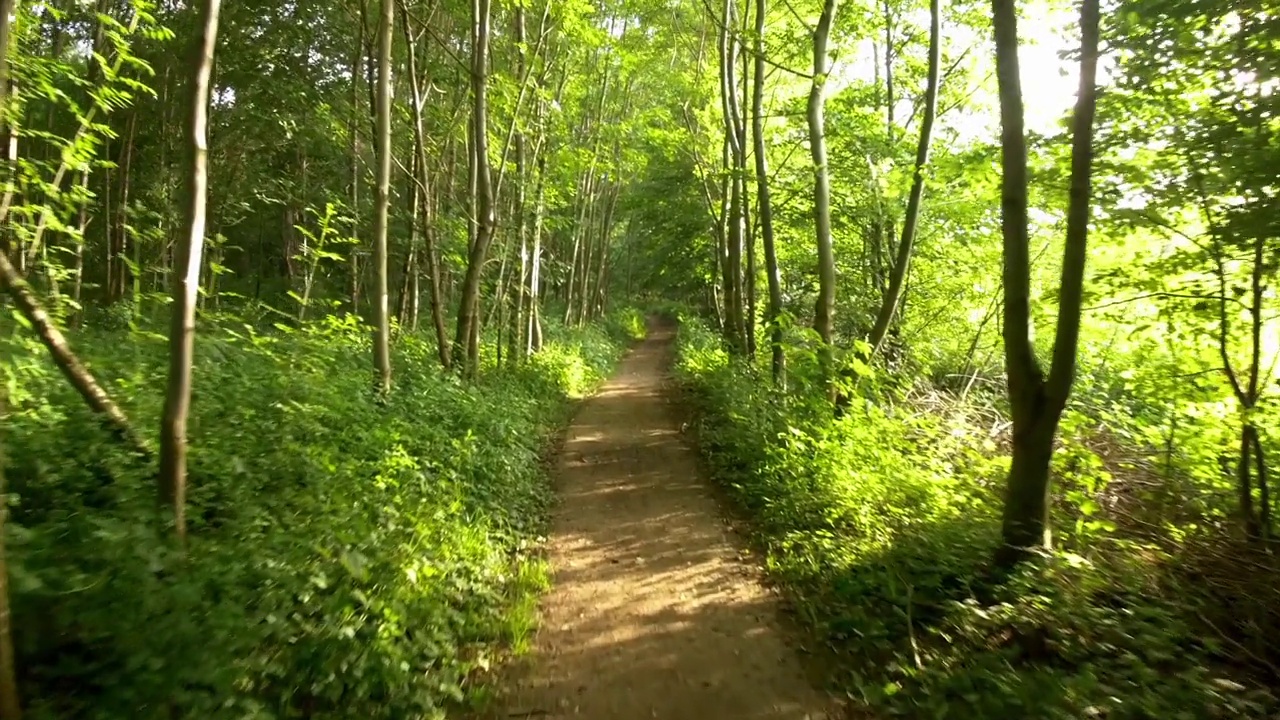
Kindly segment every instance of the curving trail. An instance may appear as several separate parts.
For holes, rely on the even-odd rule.
[[[647,339],[626,358],[616,376],[585,404],[568,432],[558,463],[559,496],[549,548],[555,584],[543,604],[542,624],[531,655],[514,669],[489,718],[585,718],[591,720],[822,720],[839,717],[832,700],[814,689],[777,621],[777,600],[760,583],[756,566],[743,561],[701,473],[695,455],[681,439],[677,423],[668,411],[664,378],[671,359],[674,328],[655,323]]]

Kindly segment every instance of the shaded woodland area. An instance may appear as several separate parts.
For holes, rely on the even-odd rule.
[[[554,491],[542,462],[577,399],[593,390],[656,313],[680,318],[676,375],[708,470],[750,528],[769,575],[824,658],[828,684],[860,717],[1267,718],[1280,711],[1280,585],[1270,487],[1280,434],[1276,284],[1280,258],[1280,13],[1260,0],[991,0],[470,0],[329,0],[256,4],[135,0],[0,0],[0,303],[0,437],[6,510],[0,550],[0,718],[436,718],[484,703],[493,670],[527,647],[548,573],[539,549]]]

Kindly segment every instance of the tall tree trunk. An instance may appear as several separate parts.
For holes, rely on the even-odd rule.
[[[1099,31],[1099,0],[1083,0],[1081,12],[1082,45],[1079,93],[1073,119],[1072,161],[1064,256],[1059,297],[1059,313],[1048,379],[1039,365],[1031,338],[1027,152],[1019,71],[1016,0],[992,0],[1002,129],[1002,229],[1004,249],[1004,340],[1013,432],[1012,464],[1008,478],[1002,526],[1003,543],[996,556],[997,567],[1012,567],[1035,547],[1049,545],[1049,470],[1056,430],[1073,385],[1081,315],[1090,205]]]
[[[599,254],[593,285],[591,307],[593,319],[602,317],[605,311],[606,299],[606,280],[609,262],[609,248],[613,232],[615,214],[620,188],[618,184],[613,183],[607,192],[601,225]]]
[[[83,316],[82,304],[84,264],[84,248],[87,241],[87,230],[90,222],[89,209],[90,201],[88,195],[90,171],[87,163],[80,173],[80,189],[83,196],[78,212],[77,224],[79,236],[74,250],[72,300],[76,309],[72,317],[73,326],[78,326]],[[94,58],[88,62],[86,84],[89,92],[92,92],[97,82],[100,68],[96,58],[101,51],[105,33],[100,17],[95,17],[93,25],[93,34],[91,52]],[[106,3],[100,1],[97,5],[96,13],[100,15],[107,12]],[[132,127],[135,123],[137,113],[135,108],[130,121],[131,129],[129,134],[132,139]],[[60,50],[55,50],[55,57],[60,55]]]
[[[360,82],[364,51],[364,41],[363,24],[356,30],[356,42],[350,66],[351,80],[351,110],[347,127],[350,143],[351,244],[349,263],[349,296],[352,313],[358,315],[361,285],[360,253],[361,247],[360,235],[361,221],[359,194],[360,178],[360,148],[358,127]]]
[[[735,79],[735,43],[732,30],[734,7],[734,0],[725,0],[722,7],[722,21],[720,27],[720,67],[723,123],[728,150],[725,170],[728,175],[728,202],[725,220],[726,230],[725,269],[724,273],[726,336],[730,348],[739,353],[745,352],[742,300],[743,196],[742,172],[744,163],[744,153],[739,141],[739,115],[737,107],[737,85]]]
[[[516,282],[516,298],[509,339],[509,357],[512,363],[518,361],[525,345],[523,341],[523,320],[528,296],[527,291],[529,240],[526,208],[527,202],[527,164],[525,134],[513,121],[517,186],[515,201],[519,250],[519,276]],[[516,7],[513,20],[517,50],[517,75],[523,82],[528,78],[525,17],[524,7],[521,3]]]
[[[121,239],[122,249],[127,246],[129,235],[128,217],[131,185],[133,159],[135,148],[137,125],[137,112],[132,115],[122,152],[123,160],[119,174],[120,192],[117,215],[117,236]],[[134,259],[132,266],[125,264],[121,265],[123,272],[121,278],[122,287],[125,282],[133,286],[133,310],[135,314],[141,311],[143,268],[141,257],[142,246],[139,237],[132,242],[132,248]]]
[[[592,191],[584,197],[584,210],[581,222],[582,246],[582,261],[579,269],[576,296],[578,301],[574,318],[574,323],[580,327],[586,320],[587,315],[589,280],[591,274],[592,266],[597,209],[601,193],[597,184],[592,182]]]
[[[208,170],[207,165],[207,132],[211,74],[218,28],[220,0],[203,0],[199,6],[201,33],[195,40],[192,51],[187,144],[189,159],[184,215],[185,236],[178,246],[175,268],[179,273],[174,284],[169,343],[169,372],[161,428],[159,495],[161,502],[172,507],[177,537],[184,542],[186,533],[185,519],[187,420],[190,403],[195,327],[195,313],[205,229]]]
[[[930,34],[928,76],[921,128],[914,169],[914,175],[902,231],[888,285],[868,341],[874,354],[879,352],[900,305],[916,238],[934,123],[936,116],[940,79],[941,39],[941,0],[930,0],[931,25]]]
[[[576,212],[577,220],[572,231],[573,242],[566,295],[566,309],[564,319],[566,325],[575,321],[576,315],[574,302],[576,294],[575,290],[580,284],[583,273],[584,257],[589,250],[589,234],[587,228],[587,219],[592,195],[594,191],[595,157],[583,179],[577,201],[578,207]]]
[[[541,273],[542,241],[545,207],[545,157],[540,155],[537,164],[538,177],[535,188],[535,204],[530,276],[530,309],[529,313],[526,352],[530,355],[540,350],[542,345],[541,309]]]
[[[834,350],[833,346],[835,289],[836,277],[831,228],[829,175],[825,134],[825,84],[828,78],[829,66],[827,47],[833,21],[837,10],[838,0],[824,0],[823,10],[813,34],[813,75],[807,110],[810,144],[814,176],[814,206],[816,239],[818,259],[819,291],[815,309],[814,327],[821,340],[819,359],[828,396],[834,398]]]
[[[72,299],[74,305],[80,306],[82,302],[84,266],[84,248],[87,241],[87,233],[90,221],[89,204],[87,197],[90,175],[87,165],[82,171],[80,177],[80,190],[86,195],[86,199],[81,203],[78,212],[77,226],[79,235],[74,252]],[[72,319],[73,324],[78,326],[83,313],[82,309],[77,309]]]
[[[781,322],[782,310],[782,298],[780,274],[775,243],[767,153],[764,138],[764,111],[765,49],[764,40],[767,0],[756,0],[754,48],[754,69],[752,102],[753,108],[752,129],[757,191],[757,217],[761,232],[769,294],[767,322],[770,334],[772,378],[776,387],[783,388],[786,384],[786,364]]]
[[[423,196],[420,206],[422,230],[427,267],[432,319],[437,342],[438,354],[442,367],[448,369],[451,364],[451,348],[445,321],[438,256],[436,247],[435,224],[431,177],[428,163],[423,126],[424,98],[416,60],[416,44],[411,36],[408,13],[401,12],[402,27],[408,55],[410,88],[412,92],[414,145],[419,173],[416,181]]]
[[[397,303],[397,316],[401,325],[406,327],[409,323],[411,307],[416,302],[415,289],[417,285],[416,280],[418,235],[419,224],[416,220],[419,216],[421,197],[418,179],[420,173],[418,153],[411,157],[410,170],[406,177],[408,205],[408,216],[410,220],[410,228],[409,247],[406,253],[401,277],[399,297]]]
[[[22,712],[16,679],[16,670],[11,630],[7,559],[4,544],[8,514],[5,478],[4,474],[6,457],[3,430],[7,423],[7,388],[0,385],[0,717],[4,720],[21,720]],[[0,127],[4,126],[8,113],[8,58],[10,46],[10,24],[9,19],[15,10],[16,0],[0,0]],[[6,267],[10,267],[3,243],[0,243],[0,262]]]
[[[488,115],[487,92],[488,57],[490,37],[490,0],[472,0],[472,55],[471,62],[473,147],[472,160],[475,176],[475,193],[476,229],[475,240],[470,249],[467,268],[462,285],[455,345],[467,348],[466,361],[463,365],[463,371],[470,375],[478,362],[478,311],[481,278],[489,247],[494,234],[496,220],[492,192],[492,181],[488,153]]]
[[[377,182],[374,233],[374,246],[376,283],[374,357],[377,390],[384,394],[390,392],[392,385],[392,372],[390,356],[389,285],[388,276],[388,233],[391,161],[391,78],[392,46],[395,0],[382,0],[378,31],[378,68],[376,93],[377,155]]]
[[[1266,270],[1265,251],[1269,239],[1262,232],[1254,240],[1251,279],[1251,303],[1249,309],[1251,320],[1250,332],[1251,342],[1251,362],[1246,393],[1247,407],[1245,429],[1252,434],[1253,457],[1256,461],[1257,484],[1259,491],[1259,509],[1255,535],[1265,540],[1270,537],[1270,501],[1262,441],[1257,427],[1250,417],[1259,400],[1263,358],[1262,333],[1265,320],[1263,314],[1263,301],[1265,290],[1264,274]],[[1247,466],[1249,458],[1243,458]]]
[[[730,296],[731,274],[729,259],[730,230],[729,225],[731,217],[730,189],[731,177],[729,170],[732,164],[732,154],[729,135],[725,133],[722,142],[720,196],[717,232],[715,238],[717,243],[716,252],[716,262],[720,277],[720,285],[718,290],[722,299],[716,302],[718,324],[722,334],[727,340],[731,331],[729,300]]]
[[[1258,442],[1257,429],[1251,416],[1258,400],[1262,345],[1264,274],[1264,249],[1269,239],[1262,233],[1255,239],[1251,280],[1251,302],[1249,306],[1251,347],[1250,364],[1247,369],[1248,375],[1243,382],[1230,353],[1233,313],[1228,311],[1228,303],[1231,298],[1228,275],[1228,251],[1223,241],[1226,231],[1213,212],[1202,184],[1197,177],[1197,189],[1211,240],[1210,253],[1215,264],[1218,287],[1217,299],[1218,313],[1217,342],[1222,371],[1238,403],[1241,420],[1241,442],[1236,471],[1239,511],[1246,534],[1251,538],[1260,538],[1263,529],[1254,508],[1250,448]],[[1261,471],[1262,454],[1258,458]],[[1269,514],[1269,508],[1264,508],[1264,513]]]
[[[751,121],[749,115],[753,114],[753,106],[749,105],[753,79],[751,69],[751,53],[742,44],[742,75],[740,111],[737,117],[738,145],[740,149],[740,175],[746,260],[744,280],[745,309],[744,328],[746,334],[745,341],[748,357],[755,359],[757,348],[757,279],[756,230],[755,220],[750,211],[751,184],[746,161],[748,149],[748,127]],[[751,31],[751,5],[747,3],[742,14],[741,34],[746,37]]]

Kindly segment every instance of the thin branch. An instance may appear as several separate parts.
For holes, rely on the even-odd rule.
[[[1196,173],[1195,182],[1197,193],[1210,228],[1210,236],[1212,243],[1212,256],[1216,266],[1219,283],[1219,322],[1218,345],[1224,371],[1238,400],[1247,406],[1246,396],[1236,371],[1231,362],[1228,341],[1230,326],[1227,310],[1227,278],[1219,227],[1215,219],[1205,190],[1202,176]]]
[[[790,0],[782,0],[783,5],[786,6],[796,20],[812,35],[815,31],[815,27],[809,24],[795,9]]]
[[[739,50],[748,54],[753,58],[758,57],[768,64],[775,68],[799,77],[812,80],[813,76],[808,73],[783,65],[769,58],[766,53],[756,53],[752,44],[746,43],[740,31],[734,28],[729,28],[729,34],[733,36],[739,46]],[[710,6],[708,0],[701,0],[713,24],[719,29],[724,30],[724,23],[715,11]],[[812,28],[808,28],[812,34]]]
[[[1176,299],[1199,300],[1219,300],[1218,295],[1200,295],[1162,291],[1145,293],[1088,307],[1083,310],[1089,312],[1131,303],[1146,299]],[[1243,302],[1233,298],[1228,298],[1228,300],[1244,306]]]

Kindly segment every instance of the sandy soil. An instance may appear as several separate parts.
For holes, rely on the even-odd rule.
[[[544,601],[542,622],[531,655],[513,667],[488,718],[586,718],[590,720],[820,720],[839,717],[832,700],[812,687],[778,617],[778,600],[760,582],[758,569],[739,552],[742,546],[725,525],[692,450],[685,444],[667,400],[666,372],[670,364],[674,329],[654,324],[648,338],[625,359],[617,375],[595,397],[585,402],[567,435],[558,462],[560,498],[548,547],[555,585]]]

